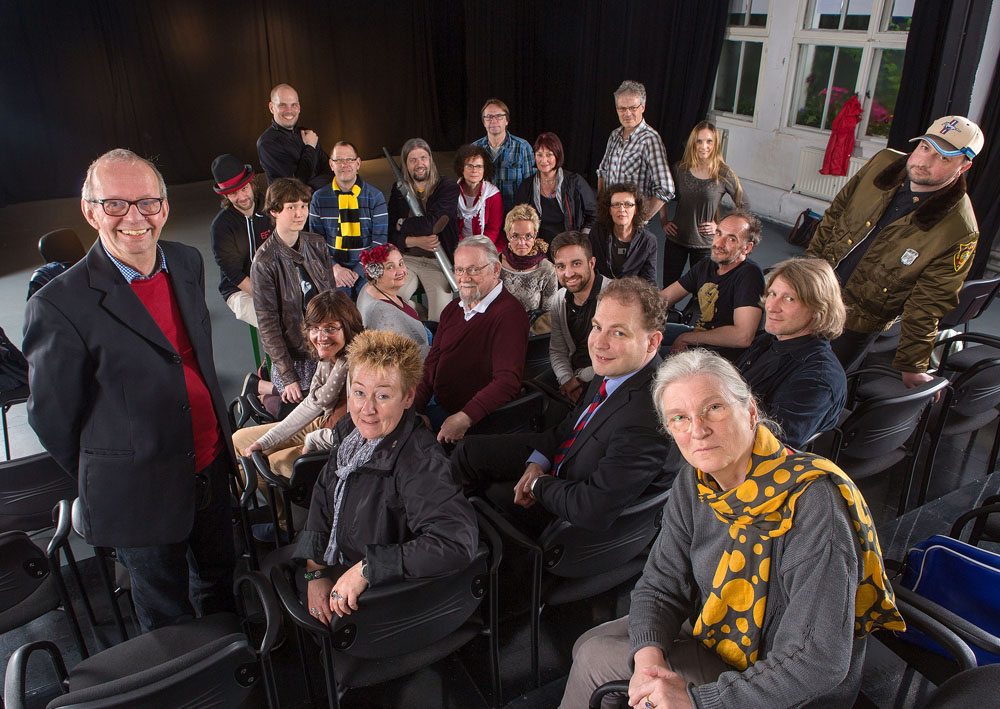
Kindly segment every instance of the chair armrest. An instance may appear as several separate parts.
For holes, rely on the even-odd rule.
[[[72,503],[68,500],[61,500],[54,506],[52,515],[55,526],[55,531],[48,544],[46,554],[50,564],[55,564],[57,569],[59,564],[57,556],[59,550],[68,543],[69,535],[72,530]]]
[[[539,392],[548,397],[566,406],[572,410],[576,405],[572,400],[565,396],[557,389],[543,382],[533,379],[527,379],[521,383],[526,389],[530,389]]]
[[[900,599],[897,592],[896,604],[908,626],[912,626],[924,633],[940,645],[957,663],[962,671],[973,668],[977,666],[977,660],[971,648],[955,633],[948,627],[917,608]]]
[[[469,498],[475,508],[498,530],[520,546],[541,555],[542,550],[539,544],[514,526],[484,499],[476,496]]]
[[[618,680],[605,683],[594,690],[590,698],[588,705],[589,709],[601,709],[603,700],[607,695],[620,693],[627,694],[629,685],[629,680]]]
[[[987,517],[992,514],[1000,513],[1000,500],[994,500],[995,496],[988,499],[985,504],[979,507],[962,514],[954,523],[948,535],[956,539],[960,539],[965,526],[972,520],[977,520],[982,517]]]
[[[11,655],[6,669],[3,698],[7,709],[26,709],[30,705],[26,702],[25,691],[27,665],[29,657],[36,651],[44,651],[49,657],[58,677],[58,683],[61,684],[67,680],[68,676],[64,661],[58,648],[55,644],[49,641],[42,640],[23,645]]]
[[[476,510],[476,516],[477,522],[481,536],[485,536],[487,544],[490,550],[490,564],[489,569],[491,574],[496,574],[503,556],[503,544],[499,533],[495,527],[478,508]]]
[[[243,479],[238,482],[243,485],[240,498],[240,505],[242,509],[247,509],[251,500],[255,494],[257,490],[256,484],[250,484],[256,480],[256,468],[250,458],[240,456],[237,461],[239,466],[243,472]]]
[[[271,569],[270,578],[282,608],[296,625],[307,631],[321,636],[329,633],[329,627],[308,613],[300,602],[295,588],[289,581],[287,575],[290,571],[294,574],[294,568],[286,564],[278,564]]]
[[[972,645],[993,654],[1000,654],[1000,639],[985,630],[947,609],[902,586],[895,589],[897,600],[901,600],[910,607],[925,615],[935,622],[940,624],[963,641],[964,644]],[[951,653],[951,648],[939,641]],[[953,655],[956,660],[961,660],[957,655]],[[972,666],[977,666],[974,659]],[[908,623],[909,616],[905,616]]]
[[[274,475],[267,460],[262,451],[254,451],[251,456],[252,461],[256,470],[256,473],[270,485],[282,490],[286,490],[290,487],[288,479],[278,475]]]
[[[263,610],[265,619],[265,632],[256,653],[260,656],[270,653],[277,639],[280,630],[281,618],[281,611],[274,593],[274,588],[263,575],[256,571],[249,571],[236,578],[234,585],[234,590],[238,596],[243,585],[249,585],[253,590]]]

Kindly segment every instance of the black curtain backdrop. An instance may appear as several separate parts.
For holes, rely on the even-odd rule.
[[[967,174],[970,189],[969,193],[976,215],[980,231],[980,237],[968,279],[979,279],[984,277],[991,250],[997,242],[1000,231],[1000,201],[997,197],[997,187],[1000,183],[1000,69],[994,73],[980,126],[985,136],[984,149],[976,158]]]
[[[370,0],[364,3],[247,0],[206,3],[194,1],[55,0],[36,2],[0,0],[5,32],[0,47],[4,170],[0,174],[0,204],[78,194],[85,166],[110,147],[129,147],[155,160],[170,184],[209,179],[212,158],[229,151],[256,165],[256,138],[269,125],[268,92],[275,83],[286,82],[297,88],[303,108],[300,124],[315,129],[327,150],[338,138],[353,140],[364,158],[376,157],[384,144],[395,154],[407,137],[422,136],[436,149],[448,150],[485,134],[478,113],[485,98],[498,95],[512,108],[511,132],[532,142],[539,132],[552,129],[563,139],[569,168],[586,174],[591,183],[609,132],[617,125],[612,92],[625,77],[647,84],[647,120],[663,134],[671,161],[676,159],[688,131],[707,111],[724,34],[728,2],[719,0],[694,3],[675,0],[612,2],[555,0],[544,4],[515,0],[503,3]]]
[[[910,139],[921,134],[936,118],[947,115],[967,115],[975,76],[983,46],[992,0],[916,0],[906,48],[899,93],[888,140],[889,147],[906,152],[911,150]]]

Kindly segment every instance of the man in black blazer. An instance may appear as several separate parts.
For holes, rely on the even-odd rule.
[[[468,494],[481,492],[499,480],[517,481],[510,493],[510,510],[525,530],[536,534],[555,517],[588,530],[607,529],[627,506],[645,494],[669,487],[675,472],[667,466],[668,440],[659,428],[650,385],[660,360],[658,353],[667,308],[653,286],[641,279],[632,277],[610,282],[599,295],[588,346],[596,375],[572,412],[561,423],[544,433],[468,437],[459,443],[452,456],[453,472]]]
[[[136,611],[143,631],[235,607],[232,591],[234,552],[231,529],[229,480],[234,468],[226,410],[214,368],[209,315],[204,298],[204,266],[197,249],[157,239],[170,211],[163,178],[152,164],[125,149],[109,151],[90,165],[80,201],[84,216],[100,235],[85,258],[37,293],[27,304],[23,348],[30,365],[29,422],[43,445],[69,475],[78,479],[84,537],[92,544],[117,548],[119,560],[129,569]],[[189,597],[189,551],[192,593]]]

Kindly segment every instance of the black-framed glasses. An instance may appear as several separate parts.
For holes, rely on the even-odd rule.
[[[612,209],[619,209],[623,208],[630,209],[635,207],[636,203],[632,201],[618,201],[609,203]]]
[[[491,121],[498,121],[507,117],[507,114],[503,113],[497,113],[495,114],[483,114],[483,120],[488,122]]]
[[[163,202],[165,198],[144,198],[137,200],[128,200],[112,198],[113,199],[95,199],[87,200],[88,202],[101,205],[105,213],[109,216],[118,217],[125,216],[134,204],[140,214],[146,216],[152,216],[157,214],[161,211]]]
[[[616,110],[620,113],[624,114],[629,113],[634,113],[638,111],[643,105],[642,103],[631,106],[616,106]]]

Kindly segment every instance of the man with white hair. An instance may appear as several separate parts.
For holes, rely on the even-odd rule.
[[[414,404],[416,411],[426,414],[440,441],[451,443],[461,439],[468,429],[517,395],[522,378],[529,327],[527,315],[519,301],[505,289],[500,281],[500,260],[494,244],[487,236],[475,235],[461,240],[454,253],[454,274],[459,287],[459,298],[450,302],[443,310],[430,352],[426,358],[423,378],[417,389]]]
[[[675,188],[663,142],[658,132],[649,126],[643,118],[646,101],[646,91],[644,85],[635,81],[625,80],[614,93],[616,108],[621,126],[612,131],[607,142],[606,151],[597,169],[599,194],[603,192],[606,186],[618,183],[634,182],[647,199],[647,211],[641,216],[643,221],[648,221],[674,196]],[[661,214],[661,224],[668,221],[665,209]]]

